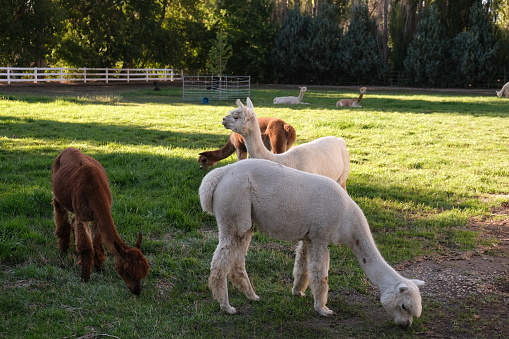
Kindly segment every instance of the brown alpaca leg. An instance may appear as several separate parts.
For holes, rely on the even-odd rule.
[[[93,237],[94,259],[94,267],[98,272],[101,268],[102,263],[106,260],[106,254],[103,243],[101,233],[97,231],[97,230],[94,226]]]
[[[74,226],[75,238],[75,248],[78,255],[80,259],[81,271],[81,280],[85,282],[89,280],[92,272],[94,256],[94,252],[92,240],[88,223],[83,223],[77,218],[75,218]]]
[[[293,271],[294,281],[292,291],[292,295],[304,296],[304,293],[307,288],[309,284],[309,275],[307,257],[308,254],[307,243],[303,241],[300,241],[297,247],[296,252],[296,257]]]
[[[245,259],[251,239],[252,235],[252,231],[250,229],[242,238],[238,238],[237,241],[238,248],[232,249],[234,253],[234,260],[233,267],[231,271],[229,276],[233,284],[238,288],[245,293],[246,297],[251,300],[259,300],[260,298],[256,294],[249,279],[247,272],[245,268]]]
[[[69,212],[59,203],[53,198],[54,214],[54,221],[56,226],[55,230],[55,234],[58,238],[58,246],[62,253],[66,253],[70,245],[71,229],[71,225],[69,219]]]

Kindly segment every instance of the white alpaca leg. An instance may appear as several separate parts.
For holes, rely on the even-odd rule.
[[[211,265],[211,272],[208,281],[210,290],[211,289],[213,297],[218,300],[220,304],[220,308],[230,314],[234,314],[237,313],[236,309],[230,306],[228,296],[227,277],[231,269],[233,259],[231,251],[233,246],[230,239],[220,239],[219,243],[214,253]]]
[[[230,273],[229,277],[234,285],[238,288],[245,293],[246,297],[251,300],[258,300],[261,298],[255,293],[249,278],[247,272],[245,268],[245,259],[251,239],[252,235],[252,231],[248,231],[242,238],[238,238],[238,242],[237,243],[239,247],[232,250],[235,252],[234,257],[234,265]]]
[[[309,262],[308,264],[310,275],[310,286],[313,293],[315,310],[322,316],[328,316],[336,314],[325,306],[327,301],[328,293],[328,281],[329,259],[329,251],[326,244],[322,243],[309,243],[308,258]]]
[[[307,257],[308,253],[307,243],[303,241],[300,241],[296,249],[296,257],[294,265],[293,273],[294,281],[292,291],[292,295],[305,296],[305,290],[307,289],[309,282],[309,275]]]

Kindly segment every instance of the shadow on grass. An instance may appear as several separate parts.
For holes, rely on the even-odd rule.
[[[74,123],[60,122],[49,120],[40,120],[31,118],[23,119],[17,117],[7,116],[0,116],[0,134],[12,139],[25,138],[35,138],[47,140],[59,140],[63,142],[67,139],[69,143],[74,143],[77,141],[88,141],[103,145],[110,143],[116,143],[126,145],[156,145],[160,146],[205,149],[215,149],[223,146],[228,139],[227,135],[204,133],[185,133],[147,129],[143,127],[120,126],[108,124],[103,125],[94,123]]]

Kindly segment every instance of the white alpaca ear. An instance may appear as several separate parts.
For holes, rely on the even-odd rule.
[[[425,282],[421,280],[415,279],[410,280],[418,286],[421,286],[425,284]]]
[[[400,293],[403,293],[409,290],[408,286],[406,284],[402,283],[398,286],[398,288]]]
[[[239,108],[242,108],[243,106],[243,105],[240,99],[238,99],[237,98],[236,103]]]
[[[250,108],[254,109],[253,103],[252,102],[250,98],[248,96],[246,101],[247,103],[247,107]]]

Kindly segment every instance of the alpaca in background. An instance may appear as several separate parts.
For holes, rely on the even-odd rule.
[[[360,96],[356,99],[342,99],[338,101],[337,100],[336,107],[350,106],[348,107],[361,107],[360,105],[361,99],[362,101],[363,96],[366,92],[367,88],[366,87],[362,87],[361,89],[360,87]]]
[[[509,98],[509,82],[507,82],[502,88],[500,91],[496,92],[496,93],[498,97],[502,97],[502,95],[505,95],[506,98]]]
[[[278,97],[274,98],[273,103],[276,104],[307,104],[307,103],[300,102],[303,98],[304,93],[307,91],[307,87],[298,87],[300,88],[300,92],[298,97],[292,96],[282,97]]]
[[[89,281],[93,266],[98,270],[106,258],[103,242],[105,242],[110,253],[114,255],[116,259],[115,269],[133,294],[140,295],[142,287],[141,282],[148,275],[149,269],[148,261],[141,252],[142,236],[139,232],[135,247],[131,248],[121,239],[114,224],[111,212],[112,198],[106,173],[102,165],[96,160],[75,148],[67,148],[55,159],[52,169],[52,181],[54,216],[56,227],[55,233],[58,237],[58,246],[62,252],[66,253],[70,245],[71,231],[74,230],[75,244],[75,249],[79,256],[81,268],[81,281]],[[73,225],[70,224],[69,213],[73,214]],[[92,221],[94,226],[89,226]]]

